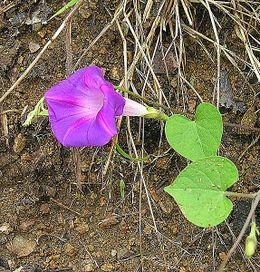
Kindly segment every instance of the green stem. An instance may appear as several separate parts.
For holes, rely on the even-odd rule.
[[[181,114],[186,116],[190,118],[194,118],[194,114],[189,113],[185,112],[181,109],[179,109],[176,107],[174,108],[163,105],[157,102],[151,100],[147,98],[133,92],[125,89],[125,88],[119,86],[115,86],[114,85],[115,89],[122,91],[121,92],[127,93],[140,100],[145,102],[146,103],[151,105],[156,106],[163,109],[168,112],[170,112],[176,114]],[[228,122],[223,122],[223,123],[225,126],[239,129],[243,129],[256,132],[260,132],[260,128],[254,127],[245,126],[245,125],[236,124]]]
[[[116,89],[122,92],[129,94],[134,97],[141,100],[146,103],[151,105],[156,106],[165,110],[165,111],[180,114],[184,114],[183,111],[176,108],[169,107],[161,104],[157,102],[151,100],[138,94],[131,91],[125,89],[125,88],[118,86],[114,86],[115,88]],[[188,114],[184,113],[187,115],[190,115]],[[192,116],[191,113],[190,116]]]
[[[227,191],[223,193],[225,194],[223,195],[228,196],[238,197],[247,198],[254,199],[256,197],[257,193],[243,193],[233,192]]]

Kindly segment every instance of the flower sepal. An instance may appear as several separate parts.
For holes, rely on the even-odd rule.
[[[143,116],[145,118],[153,119],[158,120],[167,121],[169,117],[164,113],[155,109],[156,108],[150,107],[148,107],[146,108],[148,113]]]

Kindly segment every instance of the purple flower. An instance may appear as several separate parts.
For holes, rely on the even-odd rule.
[[[116,122],[116,118],[121,115],[136,116],[142,116],[148,113],[145,106],[129,99],[126,99],[114,90],[114,86],[109,82],[105,80],[101,69],[95,66],[80,69],[70,76],[69,78],[58,83],[45,93],[45,99],[48,105],[49,117],[53,133],[61,144],[70,147],[93,146],[102,146],[108,143],[117,132]]]

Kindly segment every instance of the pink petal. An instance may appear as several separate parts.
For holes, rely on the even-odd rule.
[[[115,91],[113,85],[104,79],[101,68],[93,66],[92,67],[84,68],[77,71],[67,79],[60,82],[45,93],[45,98],[48,106],[49,116],[53,132],[57,139],[65,146],[79,147],[80,146],[101,146],[109,142],[117,132],[115,117],[122,114],[125,101],[123,97]]]
[[[145,106],[137,102],[127,98],[125,98],[126,101],[125,106],[123,112],[123,116],[143,116],[149,113]]]

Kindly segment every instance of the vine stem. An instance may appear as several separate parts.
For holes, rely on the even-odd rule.
[[[225,259],[224,260],[221,264],[219,268],[218,272],[223,272],[225,271],[225,267],[228,261],[242,239],[246,231],[247,227],[248,227],[256,209],[260,200],[260,189],[256,194],[254,199],[252,202],[251,208],[246,220],[243,227],[240,232],[239,235],[231,248],[227,254]]]
[[[257,193],[243,193],[235,192],[225,191],[224,194],[226,196],[231,196],[241,198],[239,197],[243,198],[247,198],[254,199],[257,195]]]
[[[138,99],[148,104],[159,107],[159,108],[163,109],[168,112],[171,112],[177,114],[184,114],[187,116],[192,118],[195,115],[193,114],[182,111],[184,110],[179,109],[176,107],[169,107],[161,104],[157,102],[151,100],[138,94],[128,90],[120,86],[114,86],[115,88],[116,89],[122,92],[129,94]],[[256,127],[252,127],[238,124],[227,122],[223,121],[224,126],[233,128],[249,130],[254,132],[258,133],[260,132],[260,128]]]
[[[138,99],[139,99],[148,104],[156,106],[163,109],[167,111],[171,111],[177,113],[183,114],[183,111],[179,110],[176,108],[172,108],[161,104],[157,102],[151,100],[138,94],[131,91],[127,90],[124,88],[120,86],[114,86],[115,88],[116,89],[122,92],[129,94]],[[193,115],[191,114],[190,114],[191,116]]]

